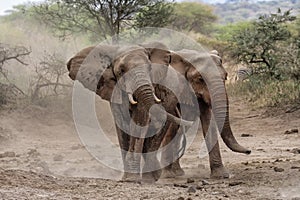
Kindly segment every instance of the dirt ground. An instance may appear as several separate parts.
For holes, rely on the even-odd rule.
[[[48,109],[36,106],[30,106],[20,109],[4,109],[0,111],[0,199],[115,199],[242,199],[300,199],[300,133],[285,134],[285,130],[300,129],[300,111],[276,114],[265,116],[263,110],[250,110],[242,100],[231,99],[231,123],[235,136],[240,143],[253,151],[250,155],[243,155],[232,152],[221,142],[221,150],[224,163],[230,172],[230,178],[221,180],[209,179],[209,172],[208,157],[199,158],[200,145],[203,141],[201,132],[186,152],[181,161],[185,171],[185,175],[175,179],[162,179],[154,184],[137,184],[120,182],[121,173],[105,166],[92,157],[81,143],[75,129],[70,106],[63,109]],[[104,128],[112,140],[116,141],[113,124],[106,104],[97,102],[97,106],[104,106],[107,112],[98,113],[98,118],[107,121]]]

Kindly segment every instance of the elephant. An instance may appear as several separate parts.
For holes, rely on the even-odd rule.
[[[190,84],[197,97],[197,103],[193,104],[199,106],[201,123],[204,136],[209,153],[209,160],[212,178],[228,178],[229,174],[226,168],[224,167],[221,156],[218,142],[217,133],[219,131],[224,142],[232,151],[242,153],[249,154],[252,152],[238,144],[232,133],[229,121],[229,108],[228,99],[225,87],[225,81],[227,77],[227,73],[222,64],[222,60],[217,51],[213,51],[209,54],[203,53],[193,50],[180,50],[182,51],[172,52],[170,65],[178,72],[185,77]],[[177,172],[183,173],[179,163],[179,158],[176,161],[168,166],[164,170],[164,177],[173,177],[179,173]],[[218,121],[220,121],[222,117],[219,116],[222,111],[225,112],[225,119],[224,124],[217,124],[217,129],[209,124],[213,116]],[[175,130],[169,130],[163,143],[167,143],[173,139]],[[172,157],[175,151],[171,151],[168,155],[163,155],[169,159],[173,159]],[[216,66],[217,70],[210,69],[208,68],[211,66]],[[193,106],[188,105],[189,109],[194,110]],[[211,85],[210,90],[208,89],[208,85]],[[190,95],[186,95],[187,99]]]
[[[109,101],[115,121],[118,138],[122,156],[124,170],[123,181],[129,181],[140,182],[140,174],[142,171],[142,179],[146,182],[152,182],[158,180],[161,173],[160,166],[155,154],[143,154],[145,162],[143,170],[140,169],[141,161],[141,153],[146,153],[154,151],[158,149],[165,134],[171,123],[189,126],[193,123],[184,120],[175,112],[176,108],[176,102],[172,102],[166,97],[164,102],[156,96],[167,93],[165,89],[156,84],[151,83],[154,78],[156,83],[163,79],[167,75],[168,67],[170,60],[170,52],[164,44],[157,42],[147,44],[125,46],[111,45],[100,45],[85,48],[72,57],[67,63],[67,67],[69,72],[69,77],[73,80],[77,80],[83,84],[83,86],[99,95],[103,99]],[[147,135],[150,131],[157,129],[154,122],[166,121],[159,133],[149,137]],[[161,103],[165,107],[166,113],[157,105]],[[150,165],[156,169],[155,171],[147,169]],[[156,65],[156,67],[151,66]],[[149,114],[151,115],[151,120]]]
[[[74,80],[77,79],[86,87],[91,90],[96,92],[101,98],[111,102],[111,106],[115,118],[116,128],[120,146],[122,150],[122,157],[125,171],[123,176],[123,180],[128,181],[135,181],[139,180],[140,166],[141,157],[133,153],[145,153],[154,151],[158,149],[160,145],[165,146],[177,135],[180,123],[191,124],[181,119],[175,117],[181,117],[177,96],[173,94],[166,88],[152,82],[155,79],[160,79],[153,82],[158,82],[167,76],[168,68],[164,67],[170,64],[172,69],[176,70],[180,77],[184,77],[189,81],[191,88],[185,88],[188,86],[184,86],[180,90],[189,93],[190,89],[194,89],[197,99],[190,99],[191,95],[180,95],[182,105],[186,105],[187,108],[193,110],[194,106],[199,104],[201,123],[205,137],[208,131],[212,132],[206,140],[208,149],[212,149],[209,153],[211,172],[211,177],[228,177],[228,173],[222,162],[219,149],[218,142],[211,144],[210,140],[216,140],[216,130],[213,131],[209,129],[209,123],[213,115],[218,122],[225,116],[225,125],[223,129],[223,124],[216,124],[226,145],[234,151],[249,154],[251,151],[239,145],[232,134],[229,123],[228,112],[228,101],[226,91],[221,91],[224,86],[224,81],[226,77],[226,72],[223,67],[219,56],[213,53],[208,56],[192,50],[184,50],[176,52],[170,52],[165,45],[157,42],[150,44],[135,46],[123,47],[111,45],[102,45],[95,47],[89,47],[81,51],[71,58],[67,64],[70,78]],[[143,138],[155,127],[149,126],[148,130],[141,129],[136,126],[131,126],[130,118],[143,127],[149,123],[149,118],[148,113],[152,106],[160,103],[166,110],[168,119],[166,124],[160,132],[150,137]],[[149,171],[147,168],[150,164],[159,167],[159,163],[154,154],[147,156],[143,154],[145,163],[142,173],[143,180],[157,181],[160,176],[161,170]],[[134,88],[126,83],[122,78],[124,74],[140,65],[147,65],[148,71],[141,71],[133,76],[126,77],[128,80],[140,76],[146,79],[142,85]],[[180,175],[184,173],[179,164],[179,160],[175,158],[176,161],[163,169],[165,174]],[[122,105],[125,101],[129,103],[130,117],[123,116],[127,112]],[[210,65],[214,65],[217,64],[219,71],[211,73]],[[130,136],[119,127],[120,124],[130,130]],[[171,158],[163,159],[169,156],[168,152],[164,152],[163,156],[162,163]],[[146,91],[150,100],[145,101],[142,94]],[[178,142],[175,142],[175,150],[171,148],[171,152],[177,152]],[[158,70],[150,67],[155,64],[158,64]],[[210,90],[215,92],[210,95],[207,85],[211,86]],[[115,90],[116,86],[121,88],[120,90]],[[163,113],[158,110],[158,116]],[[222,116],[225,108],[226,115]],[[117,81],[123,83],[118,86]],[[83,62],[86,58],[89,62]],[[171,161],[174,159],[172,154]],[[88,59],[89,56],[94,59]],[[211,63],[213,59],[215,64]],[[150,77],[146,77],[148,73]],[[121,116],[122,120],[117,116]]]

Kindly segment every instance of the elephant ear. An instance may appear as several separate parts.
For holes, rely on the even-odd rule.
[[[195,105],[196,100],[195,97],[193,90],[188,81],[186,78],[186,73],[189,68],[190,70],[191,64],[187,62],[185,58],[193,54],[191,54],[190,50],[183,50],[179,52],[171,52],[171,64],[172,68],[176,70],[176,76],[173,75],[172,79],[176,79],[179,84],[178,88],[180,88],[179,97],[179,101],[180,103],[192,106]]]
[[[72,80],[76,80],[76,77],[80,67],[81,67],[81,65],[90,52],[96,47],[94,46],[89,47],[85,48],[80,51],[67,62],[67,68],[69,72],[69,76]]]
[[[92,91],[98,94],[102,99],[109,100],[111,99],[111,94],[113,90],[115,83],[111,65],[113,59],[118,48],[117,46],[107,45],[100,45],[98,46],[94,46],[83,49],[70,59],[67,64],[67,67],[69,71],[69,75],[72,80],[78,80],[83,86]],[[121,94],[116,94],[117,99],[121,99]],[[106,91],[108,92],[101,92]]]
[[[223,65],[223,62],[221,57],[217,50],[212,50],[210,53],[210,55],[212,59],[218,68],[218,69],[220,72],[220,74],[223,80],[227,80],[227,78],[228,74]]]
[[[185,77],[180,74],[177,74],[180,85],[181,92],[180,93],[179,98],[179,102],[183,104],[192,106],[196,105],[197,99],[196,101],[196,97],[192,88]]]
[[[171,61],[171,52],[169,51],[167,46],[162,43],[158,42],[150,42],[152,43],[142,44],[140,46],[144,47],[147,51],[149,59],[151,62],[151,69],[150,74],[151,78],[154,83],[157,83],[163,80],[167,77],[168,69],[169,65]]]

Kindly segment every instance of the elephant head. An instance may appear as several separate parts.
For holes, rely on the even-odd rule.
[[[120,49],[118,55],[114,61],[112,65],[112,70],[117,80],[119,80],[123,91],[127,92],[128,99],[131,104],[134,105],[138,104],[139,101],[141,106],[147,110],[155,103],[159,103],[160,101],[155,95],[153,86],[152,85],[151,75],[154,73],[152,67],[152,63],[149,59],[152,57],[152,53],[146,49],[140,46],[132,46],[128,47],[124,47]],[[162,78],[166,74],[161,74]],[[166,65],[169,63],[161,63]]]
[[[85,48],[80,51],[68,61],[67,66],[69,73],[69,77],[73,80],[78,80],[87,88],[97,93],[103,99],[110,101],[112,96],[112,92],[117,82],[126,72],[139,66],[148,67],[148,72],[144,71],[144,74],[151,74],[147,79],[147,84],[150,84],[152,79],[163,79],[167,73],[167,67],[163,67],[158,70],[160,68],[151,68],[151,65],[159,64],[160,65],[168,66],[170,61],[170,54],[165,45],[157,42],[145,44],[138,46],[123,46],[123,47],[111,45],[105,45],[93,46]],[[132,93],[132,88],[126,87],[127,93]],[[116,99],[117,103],[121,104],[120,99]],[[131,103],[135,104],[132,100]]]
[[[200,53],[196,51],[192,50],[180,50],[182,51],[173,52],[171,56],[171,66],[177,70],[180,74],[185,76],[188,81],[193,89],[198,99],[202,99],[205,103],[211,107],[213,115],[215,119],[222,138],[225,143],[232,151],[249,154],[251,151],[239,145],[234,136],[231,129],[229,121],[229,110],[228,99],[225,87],[225,82],[227,74],[222,64],[222,60],[216,51],[211,52],[210,54],[204,53]],[[186,101],[189,102],[187,95],[186,97]],[[214,66],[217,66],[217,70],[214,69]]]

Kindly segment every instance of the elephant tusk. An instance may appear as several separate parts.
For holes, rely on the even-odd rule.
[[[217,50],[214,50],[210,51],[210,54],[217,55],[215,56],[220,56],[218,51]]]
[[[130,93],[128,93],[128,96],[130,103],[134,105],[138,103],[138,102],[134,100],[133,95]]]
[[[155,99],[156,103],[160,103],[161,101],[155,94],[154,92],[153,95]]]

